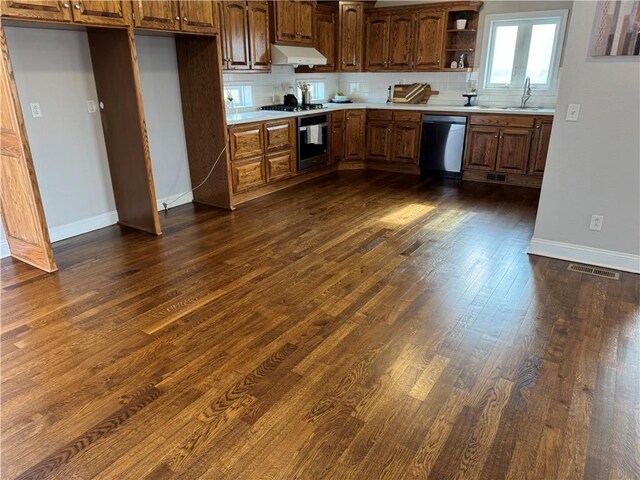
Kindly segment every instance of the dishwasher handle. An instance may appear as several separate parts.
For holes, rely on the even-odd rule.
[[[467,117],[461,116],[439,115],[423,115],[422,119],[422,123],[436,123],[455,124],[459,124],[466,125]]]

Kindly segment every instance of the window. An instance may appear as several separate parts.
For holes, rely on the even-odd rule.
[[[521,89],[527,77],[530,77],[532,87],[537,90],[551,90],[555,88],[567,16],[567,10],[519,14],[516,18],[512,14],[496,15],[488,15],[486,19],[485,49],[484,89]]]
[[[251,85],[225,85],[224,90],[225,102],[232,107],[251,107],[253,104],[253,94]]]
[[[325,91],[325,82],[318,80],[301,80],[300,83],[305,83],[310,86],[311,96],[311,101],[321,101],[326,100]],[[301,91],[298,85],[298,96],[301,97]]]

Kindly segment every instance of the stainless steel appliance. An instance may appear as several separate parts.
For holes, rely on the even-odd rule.
[[[299,104],[293,105],[284,104],[278,105],[274,105],[262,106],[260,110],[285,111],[292,112],[312,110],[316,110],[326,108],[323,104],[319,104],[297,105]]]
[[[466,117],[462,116],[434,115],[423,115],[423,121],[420,160],[420,168],[422,176],[440,176],[456,178],[461,177],[466,129]]]
[[[326,165],[328,158],[328,118],[327,114],[316,114],[298,117],[298,147],[297,164],[298,172],[304,171]]]

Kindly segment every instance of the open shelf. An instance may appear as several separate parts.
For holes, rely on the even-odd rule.
[[[451,10],[446,13],[446,20],[445,29],[446,33],[443,51],[444,63],[443,71],[456,72],[466,72],[471,71],[475,64],[475,56],[479,13],[477,9],[466,9]],[[451,68],[447,66],[454,62],[458,62],[461,54],[465,56],[465,68]],[[467,24],[465,29],[456,29],[456,20],[463,18],[467,20]]]

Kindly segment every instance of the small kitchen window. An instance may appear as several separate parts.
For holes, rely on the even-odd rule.
[[[252,85],[246,85],[234,84],[232,85],[225,85],[224,90],[225,103],[230,107],[234,108],[251,107],[253,106],[253,92]]]
[[[320,80],[301,80],[300,83],[305,83],[309,85],[311,94],[311,101],[322,101],[326,100],[325,89],[325,82]],[[301,92],[298,86],[298,96],[301,97]]]
[[[563,10],[517,14],[486,15],[484,49],[485,54],[484,69],[484,81],[483,85],[485,89],[522,89],[525,79],[529,76],[533,89],[540,91],[547,91],[556,89],[557,78],[568,11]]]

